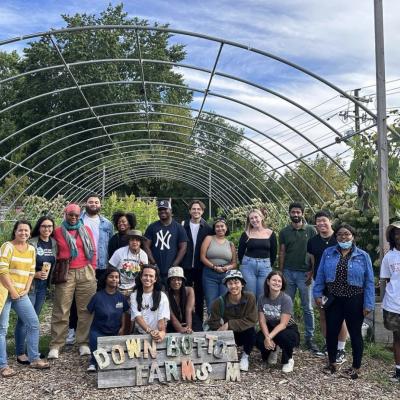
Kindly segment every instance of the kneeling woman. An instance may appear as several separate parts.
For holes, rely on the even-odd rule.
[[[167,332],[175,332],[183,334],[202,331],[202,323],[199,317],[194,313],[195,301],[195,296],[193,288],[185,286],[185,282],[184,271],[180,266],[169,268],[168,275],[168,293],[167,291],[170,307],[170,320],[167,326]]]
[[[95,294],[90,301],[87,308],[90,313],[94,314],[92,323],[89,334],[89,341],[90,349],[92,354],[88,371],[92,372],[96,371],[96,361],[92,353],[97,349],[97,338],[103,336],[111,336],[122,335],[125,328],[124,326],[125,322],[124,313],[129,310],[129,305],[125,296],[117,290],[120,283],[120,274],[118,269],[110,266],[105,273],[99,284],[100,291]]]
[[[293,371],[294,361],[292,356],[294,347],[298,346],[300,341],[300,337],[298,329],[293,317],[293,303],[289,295],[284,292],[286,285],[285,280],[281,272],[273,271],[266,278],[264,286],[264,294],[258,301],[260,331],[257,336],[257,346],[261,353],[263,360],[267,361],[272,351],[277,351],[277,345],[282,349],[282,372],[288,373]]]
[[[257,319],[256,299],[252,293],[242,291],[246,283],[240,271],[232,270],[227,273],[223,281],[229,291],[225,295],[218,297],[213,303],[211,307],[211,315],[209,321],[210,329],[219,331],[230,330],[234,332],[235,341],[238,346],[243,346],[243,351],[240,363],[240,369],[243,371],[248,371],[249,363],[248,359],[256,340],[255,326]]]

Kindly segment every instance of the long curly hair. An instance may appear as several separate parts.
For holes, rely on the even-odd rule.
[[[168,288],[167,293],[171,310],[179,321],[180,322],[186,322],[185,319],[186,301],[187,299],[186,292],[185,282],[182,278],[182,285],[180,289],[179,290],[179,294],[180,304],[177,303],[175,298],[173,294],[174,294],[174,292],[170,285],[170,281],[171,279],[172,278],[168,279]]]
[[[143,291],[142,277],[144,269],[151,269],[155,271],[156,279],[152,295],[153,305],[150,311],[156,311],[158,308],[161,300],[161,296],[162,286],[160,280],[160,272],[158,267],[150,264],[146,264],[141,267],[141,269],[139,273],[135,279],[136,286],[135,286],[137,305],[138,303],[138,311],[142,311]]]

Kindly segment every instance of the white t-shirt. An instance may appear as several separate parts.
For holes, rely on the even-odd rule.
[[[116,250],[110,259],[109,263],[120,270],[121,278],[121,283],[119,287],[120,289],[124,290],[133,288],[135,285],[135,279],[137,275],[140,270],[140,266],[144,264],[148,264],[148,257],[144,250],[140,249],[138,254],[135,254],[130,251],[129,246],[125,246]]]
[[[158,329],[158,321],[165,319],[167,322],[170,318],[170,313],[169,302],[167,297],[165,293],[161,292],[161,297],[159,306],[157,310],[151,312],[151,308],[153,307],[152,293],[143,293],[142,302],[142,310],[138,312],[138,307],[136,297],[137,293],[136,291],[131,294],[131,319],[134,320],[138,316],[142,316],[146,322],[150,329],[154,330]],[[135,324],[137,328],[140,333],[145,333],[145,331],[141,328],[139,324]]]
[[[195,249],[198,234],[200,226],[200,223],[196,223],[190,222],[191,235],[192,235],[193,242],[193,246]]]
[[[83,219],[84,225],[88,226],[91,230],[93,234],[96,247],[97,250],[98,248],[99,239],[100,223],[100,219],[99,215],[91,216],[89,216],[86,212]],[[96,254],[98,258],[98,250]]]
[[[382,308],[388,311],[395,313],[400,314],[400,251],[393,249],[388,252],[384,257],[382,261],[380,275],[380,279],[390,279],[386,286],[385,294],[383,299]]]

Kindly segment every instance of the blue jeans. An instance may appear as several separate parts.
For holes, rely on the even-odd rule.
[[[38,317],[39,316],[44,303],[46,298],[47,288],[47,280],[34,279],[31,290],[28,295],[31,302]],[[27,331],[26,327],[19,316],[15,329],[15,341],[16,355],[18,356],[26,353],[26,349],[25,343],[26,339]]]
[[[204,267],[203,274],[203,285],[204,295],[206,302],[207,310],[210,315],[211,310],[211,306],[214,300],[220,296],[226,294],[227,290],[226,286],[222,282],[223,278],[225,277],[226,273],[219,273],[214,271],[207,267]]]
[[[264,283],[267,276],[272,271],[270,259],[268,258],[264,259],[260,259],[244,256],[241,264],[240,269],[246,282],[246,291],[252,292],[255,296],[257,301],[264,292]]]
[[[9,316],[11,308],[15,311],[19,318],[20,318],[27,328],[26,343],[27,341],[27,353],[29,361],[32,362],[39,359],[39,352],[38,348],[39,344],[39,319],[28,296],[26,295],[16,300],[12,300],[9,296],[0,315],[0,368],[7,366],[6,338],[9,322]]]
[[[299,271],[284,269],[284,276],[286,280],[286,288],[285,292],[292,298],[293,302],[296,294],[296,289],[300,290],[299,291],[303,313],[305,329],[305,339],[307,340],[312,338],[314,334],[314,314],[312,304],[312,300],[311,289],[312,285],[306,285],[305,280],[306,282],[307,273],[303,271]]]

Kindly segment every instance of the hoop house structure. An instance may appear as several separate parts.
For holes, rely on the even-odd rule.
[[[280,205],[283,196],[289,200],[303,200],[311,209],[315,201],[324,202],[327,193],[337,195],[332,184],[304,160],[320,156],[347,175],[346,169],[336,158],[337,154],[352,156],[345,142],[354,123],[340,119],[339,113],[355,103],[368,117],[351,136],[375,127],[376,117],[365,105],[317,74],[278,56],[242,44],[200,34],[160,27],[125,25],[97,25],[61,29],[21,36],[0,42],[0,49],[25,49],[21,59],[22,69],[5,68],[1,74],[0,87],[2,100],[0,114],[3,135],[1,139],[1,185],[12,176],[16,178],[1,195],[0,202],[9,196],[18,184],[25,181],[24,189],[5,205],[10,208],[21,202],[25,195],[41,195],[51,198],[63,193],[69,200],[80,201],[89,193],[107,194],[119,188],[148,178],[176,180],[197,188],[223,209],[249,203],[255,197]],[[295,166],[302,162],[319,181],[317,188],[297,173]],[[315,104],[315,93],[328,100],[321,104]],[[166,51],[158,53],[157,45],[164,42]],[[312,200],[301,188],[314,195]],[[292,171],[290,180],[286,171]]]

